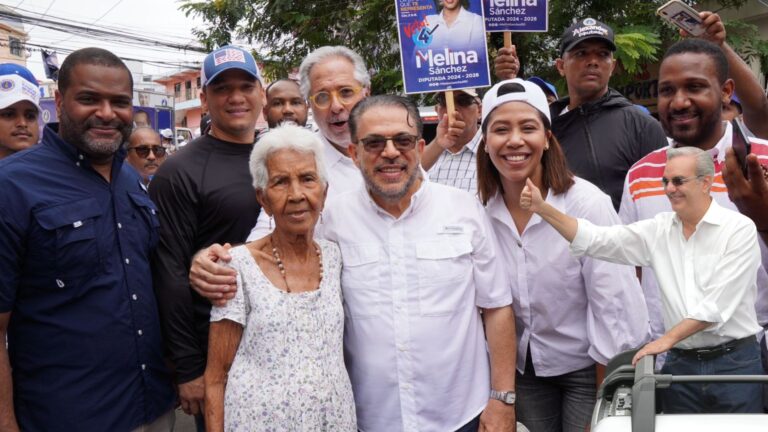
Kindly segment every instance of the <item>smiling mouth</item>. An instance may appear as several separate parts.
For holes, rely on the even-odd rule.
[[[522,162],[530,158],[530,155],[526,154],[527,155],[511,155],[503,156],[504,159],[509,162]]]

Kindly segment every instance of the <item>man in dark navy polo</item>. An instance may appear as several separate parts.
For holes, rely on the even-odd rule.
[[[124,162],[123,142],[127,140],[132,126],[132,78],[125,64],[110,52],[96,48],[87,48],[71,53],[62,65],[55,100],[61,123],[46,126],[41,144],[0,161],[0,349],[0,431],[171,431],[174,422],[173,409],[175,399],[168,371],[164,365],[158,313],[151,280],[149,256],[157,241],[158,220],[154,206],[140,185],[140,177]]]

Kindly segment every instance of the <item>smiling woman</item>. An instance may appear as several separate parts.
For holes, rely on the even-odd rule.
[[[237,293],[225,306],[214,307],[211,313],[208,362],[205,374],[205,416],[207,431],[274,430],[295,430],[299,424],[302,430],[333,431],[356,431],[354,402],[342,354],[344,318],[340,289],[341,256],[337,245],[326,240],[313,240],[314,229],[324,205],[327,188],[322,146],[315,134],[296,125],[284,125],[271,130],[262,137],[251,155],[250,168],[256,195],[264,210],[275,222],[275,230],[266,237],[233,249],[230,266],[237,272]]]
[[[482,104],[482,141],[478,150],[478,190],[491,220],[512,285],[517,334],[517,419],[533,431],[583,430],[589,422],[602,366],[617,353],[640,344],[647,334],[648,318],[641,290],[632,268],[595,260],[573,258],[569,252],[568,243],[550,226],[520,206],[520,195],[528,180],[538,186],[552,205],[600,225],[618,224],[619,220],[608,197],[592,184],[575,176],[569,171],[562,151],[550,128],[550,113],[545,94],[536,84],[518,79],[498,83],[487,92]]]

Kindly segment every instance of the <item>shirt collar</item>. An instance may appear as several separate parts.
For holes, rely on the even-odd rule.
[[[707,151],[710,153],[713,158],[713,160],[719,163],[723,163],[725,160],[725,150],[731,146],[732,142],[732,125],[728,122],[724,122],[724,132],[720,139],[715,146]],[[678,143],[672,139],[672,147],[677,148],[682,146]]]
[[[353,164],[351,158],[343,154],[335,148],[333,144],[319,131],[316,133],[324,145],[324,150],[325,162],[329,168],[339,163]]]
[[[63,140],[59,134],[59,123],[48,123],[43,130],[43,143],[55,148],[68,159],[73,162],[79,167],[92,169],[91,163],[87,155],[75,146]],[[121,146],[113,156],[113,171],[118,172],[127,154],[126,146]]]
[[[412,213],[416,211],[424,205],[431,193],[432,183],[423,175],[424,173],[422,169],[422,181],[419,188],[411,197],[410,202],[408,207],[398,219],[403,219],[407,217]],[[370,206],[371,210],[381,215],[394,219],[394,217],[379,206],[373,199],[370,194],[367,186],[364,186],[360,191],[363,202]]]
[[[720,206],[714,198],[711,198],[710,205],[702,218],[697,225],[697,229],[702,223],[706,223],[712,225],[721,225],[726,222],[727,216],[725,212],[728,211],[721,206]],[[675,224],[681,224],[682,222],[677,214],[674,215],[673,222]]]
[[[469,12],[462,6],[461,5],[459,13],[456,19],[453,23],[453,25],[455,25],[465,19],[467,19],[467,16]],[[439,15],[438,15],[441,22],[445,24],[445,21],[443,11],[441,11]]]

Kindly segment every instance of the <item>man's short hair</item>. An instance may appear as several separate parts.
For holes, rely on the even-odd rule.
[[[409,126],[415,126],[417,130],[417,135],[421,138],[423,130],[423,123],[417,105],[406,97],[394,95],[376,95],[364,99],[357,103],[350,113],[348,120],[352,142],[357,142],[357,136],[358,124],[362,115],[370,109],[376,107],[398,107],[407,110],[407,121]]]
[[[672,147],[667,150],[667,161],[671,160],[677,157],[686,156],[692,156],[696,158],[696,165],[695,174],[698,176],[707,176],[714,177],[715,173],[715,169],[713,159],[710,153],[697,147],[686,146],[676,148]]]
[[[677,42],[670,46],[664,55],[662,63],[669,57],[688,53],[703,54],[711,58],[717,75],[718,82],[723,85],[729,76],[729,69],[728,62],[722,50],[715,44],[705,40],[696,38],[688,38]]]
[[[354,78],[365,88],[370,88],[371,79],[365,64],[361,56],[353,50],[343,46],[325,46],[317,49],[310,53],[302,62],[299,69],[300,85],[300,90],[303,97],[308,100],[310,95],[310,81],[309,76],[312,68],[319,63],[329,58],[336,57],[341,57],[346,59],[352,63],[354,68]]]
[[[272,87],[277,84],[283,82],[291,83],[299,87],[299,83],[295,80],[290,78],[282,78],[277,80],[270,83],[265,89],[265,97],[269,98],[269,92]]]
[[[134,135],[138,133],[145,132],[150,132],[157,137],[159,141],[162,141],[162,138],[158,132],[152,128],[148,126],[138,126],[133,129],[129,138],[124,144],[125,149],[131,148],[131,141]]]
[[[68,55],[62,64],[59,71],[58,82],[58,88],[60,93],[64,94],[69,87],[72,73],[75,67],[81,64],[94,65],[119,68],[125,70],[128,75],[131,89],[133,89],[133,78],[129,69],[121,59],[111,52],[100,48],[90,47],[75,51]]]

